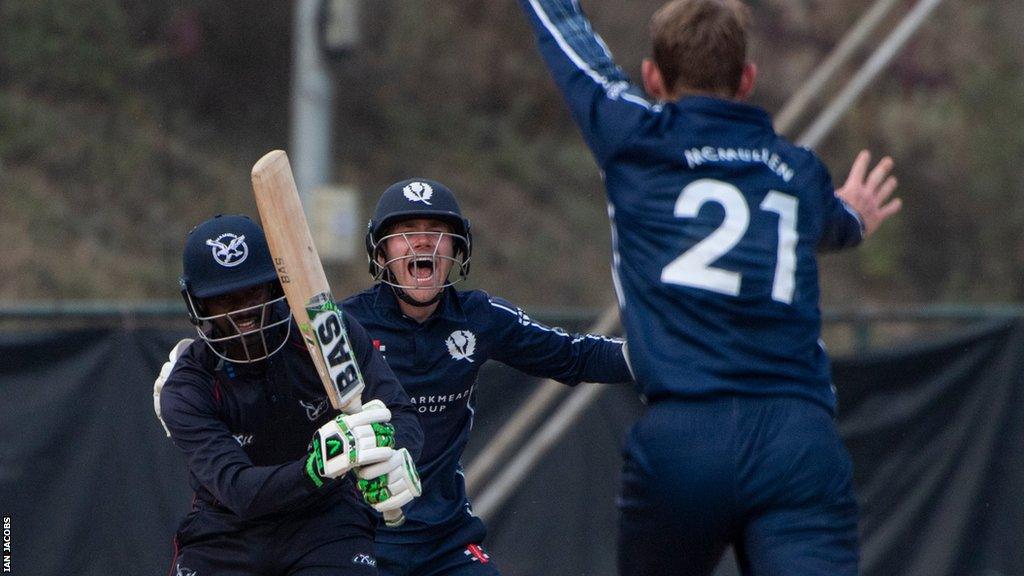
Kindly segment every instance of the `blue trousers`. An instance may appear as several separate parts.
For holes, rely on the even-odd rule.
[[[858,508],[852,489],[852,467],[850,458],[838,435],[833,418],[825,408],[800,398],[734,397],[694,400],[669,400],[652,404],[630,431],[624,450],[618,552],[619,571],[623,576],[712,575],[726,547],[733,544],[742,573],[755,576],[856,576],[858,568]]]
[[[436,538],[426,542],[394,543],[377,542],[378,569],[381,576],[500,576],[500,573],[489,556],[480,545],[486,533],[483,523],[478,518],[469,517],[456,528],[446,533],[439,533]]]

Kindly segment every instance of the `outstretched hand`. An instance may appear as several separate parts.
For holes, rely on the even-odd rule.
[[[867,150],[862,150],[855,160],[844,185],[836,190],[836,195],[857,212],[863,222],[865,238],[871,235],[886,219],[900,211],[903,202],[898,198],[889,200],[898,184],[896,178],[890,174],[895,164],[890,157],[885,157],[868,173],[871,157]]]

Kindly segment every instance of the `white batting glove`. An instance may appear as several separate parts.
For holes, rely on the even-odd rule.
[[[422,494],[422,485],[414,462],[407,449],[403,448],[394,452],[388,460],[358,469],[357,474],[359,478],[357,485],[366,502],[382,513],[397,511],[403,506]],[[405,519],[396,514],[385,514],[389,526],[399,525]],[[401,519],[397,524],[389,518]]]
[[[159,374],[154,383],[153,393],[154,409],[156,415],[165,431],[167,438],[171,436],[170,432],[162,418],[160,410],[160,394],[166,380],[172,371],[177,359],[180,355],[188,346],[192,344],[193,339],[186,338],[179,341],[171,350],[168,356],[169,360],[163,364]]]
[[[316,487],[322,486],[326,478],[338,478],[354,468],[387,460],[394,454],[394,427],[387,423],[391,417],[390,410],[379,400],[372,400],[364,405],[362,410],[355,414],[339,416],[320,427],[311,441],[306,462],[306,474]]]

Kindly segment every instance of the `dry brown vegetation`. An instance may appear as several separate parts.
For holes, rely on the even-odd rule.
[[[181,241],[189,226],[215,212],[255,212],[248,186],[248,169],[264,150],[287,145],[290,2],[221,2],[8,0],[0,4],[0,199],[0,300],[88,298],[175,298]],[[373,0],[364,14],[365,44],[335,65],[338,85],[335,174],[364,193],[367,209],[387,183],[415,174],[448,182],[460,195],[473,222],[476,242],[473,284],[525,304],[597,307],[611,301],[608,228],[599,176],[542,64],[514,0]],[[827,258],[823,267],[826,303],[843,305],[949,301],[1016,301],[1024,297],[1024,177],[1018,166],[1024,156],[1024,6],[1016,0],[947,1],[819,150],[840,180],[857,148],[868,147],[895,156],[906,211],[859,252]],[[753,55],[763,71],[754,102],[776,112],[867,6],[861,1],[764,0],[752,3],[757,23]],[[660,0],[585,0],[583,4],[620,62],[634,77],[644,50],[645,22]],[[369,284],[363,264],[330,267],[337,293],[346,293]]]

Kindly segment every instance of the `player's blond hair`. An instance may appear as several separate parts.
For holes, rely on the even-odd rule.
[[[663,6],[653,15],[650,24],[654,61],[661,73],[666,87],[670,92],[691,91],[711,93],[731,98],[737,93],[746,61],[747,41],[746,29],[749,19],[748,8],[739,0],[672,0]]]

